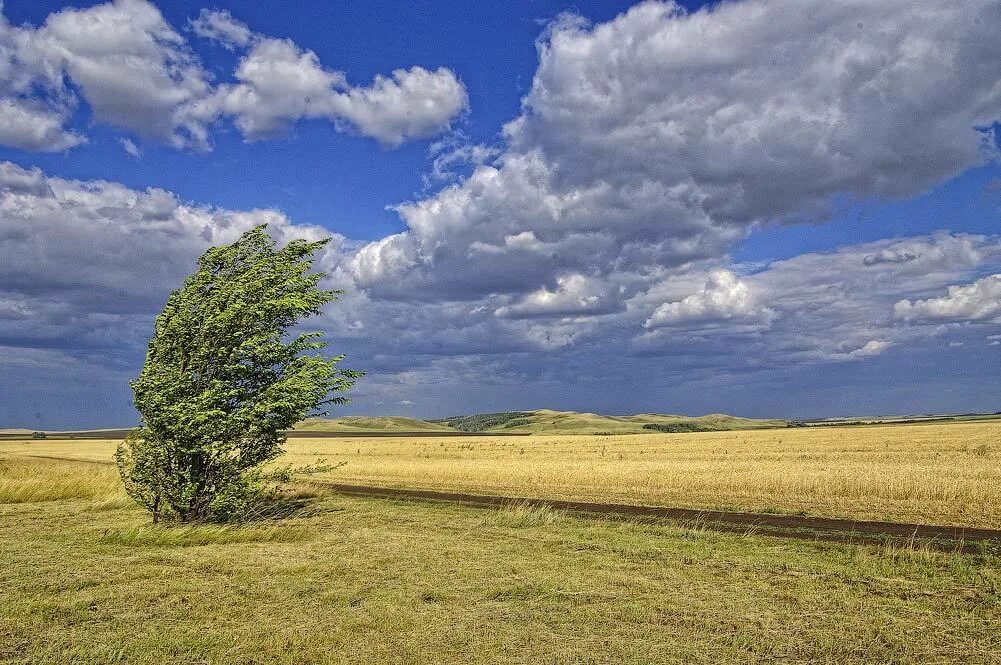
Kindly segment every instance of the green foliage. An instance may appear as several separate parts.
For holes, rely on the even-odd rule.
[[[40,431],[36,431],[32,433],[31,438],[35,440],[41,440],[47,438],[46,432]]]
[[[442,419],[440,422],[462,431],[471,432],[478,432],[500,427],[511,427],[527,423],[528,421],[517,422],[517,425],[512,423],[533,415],[532,412],[499,412],[473,415],[469,416],[456,416]]]
[[[718,431],[717,429],[707,426],[689,422],[678,422],[674,423],[650,423],[642,425],[644,430],[651,430],[668,433],[684,433],[697,432]]]
[[[230,518],[243,512],[259,491],[264,478],[257,468],[281,455],[284,431],[323,405],[346,403],[346,397],[330,395],[347,390],[362,373],[337,368],[342,356],[324,357],[320,332],[304,333],[289,339],[288,331],[302,319],[318,314],[323,305],[335,299],[340,292],[322,290],[317,285],[323,274],[310,272],[313,254],[328,241],[294,240],[279,250],[262,225],[248,232],[232,245],[211,248],[199,259],[198,268],[168,300],[157,320],[143,369],[131,386],[143,425],[131,433],[115,455],[128,494],[157,518],[163,515],[185,521]]]

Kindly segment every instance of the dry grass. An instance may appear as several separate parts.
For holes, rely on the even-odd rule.
[[[343,497],[321,498],[310,515],[252,529],[211,527],[153,528],[137,507],[111,507],[103,497],[0,505],[0,663],[174,663],[695,663],[998,662],[1001,574],[997,557],[941,553],[923,549],[858,547],[715,533],[709,530],[584,520],[543,507],[512,505],[499,511]],[[41,478],[64,476],[67,467],[86,475],[94,465],[39,460],[33,470]]]
[[[114,470],[96,465],[83,465],[67,462],[54,462],[47,460],[35,460],[23,458],[0,458],[0,504],[28,503],[85,498],[101,498],[112,500],[118,495],[122,495],[121,484]]]
[[[524,527],[547,526],[559,523],[568,519],[567,514],[548,505],[533,504],[521,501],[517,501],[504,504],[490,513],[490,522],[498,526],[511,527]]]
[[[505,437],[292,439],[281,464],[305,465],[322,459],[348,462],[327,477],[338,482],[454,490],[544,498],[560,498],[877,519],[1001,527],[1001,420],[965,423],[821,428],[619,436],[557,436]],[[0,452],[6,451],[108,461],[116,443],[96,441],[46,442],[30,443],[0,442]]]
[[[330,477],[338,481],[426,488],[442,488],[545,498],[564,498],[772,512],[1001,527],[1001,422],[882,426],[626,436],[537,436],[521,438],[310,440],[290,441],[288,458],[297,465],[321,458],[348,461]]]

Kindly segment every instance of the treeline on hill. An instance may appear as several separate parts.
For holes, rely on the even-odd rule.
[[[676,423],[650,423],[642,425],[644,430],[650,430],[668,433],[686,433],[697,432],[720,431],[720,428],[693,423],[681,422]]]
[[[470,432],[479,432],[498,427],[511,428],[530,424],[531,422],[528,418],[534,414],[531,412],[499,412],[464,416],[456,416],[430,421],[447,425],[461,431]]]

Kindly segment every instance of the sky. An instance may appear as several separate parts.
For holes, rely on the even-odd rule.
[[[1001,40],[1001,6],[994,0],[947,3],[922,1],[739,0],[704,6],[666,2],[377,2],[221,3],[118,0],[101,3],[6,0],[0,20],[0,427],[76,428],[135,424],[128,382],[138,374],[156,315],[203,251],[262,223],[276,239],[334,237],[317,261],[326,285],[346,293],[305,327],[323,331],[346,366],[367,371],[339,412],[437,417],[475,412],[550,408],[615,413],[729,413],[766,418],[1001,410]]]

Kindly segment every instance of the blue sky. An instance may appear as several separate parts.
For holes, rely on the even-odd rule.
[[[389,3],[219,3],[118,0],[106,3],[5,2],[0,31],[0,265],[0,426],[79,427],[134,423],[127,382],[137,374],[154,315],[203,249],[266,221],[277,238],[337,236],[320,265],[347,296],[313,323],[368,376],[356,386],[351,412],[440,416],[466,412],[549,407],[620,413],[646,411],[782,416],[997,410],[1001,355],[1001,169],[997,160],[1001,101],[1001,49],[991,30],[1001,10],[988,0],[959,8],[912,0],[830,4],[811,0],[792,10],[767,0],[744,0],[704,8],[655,2]]]

